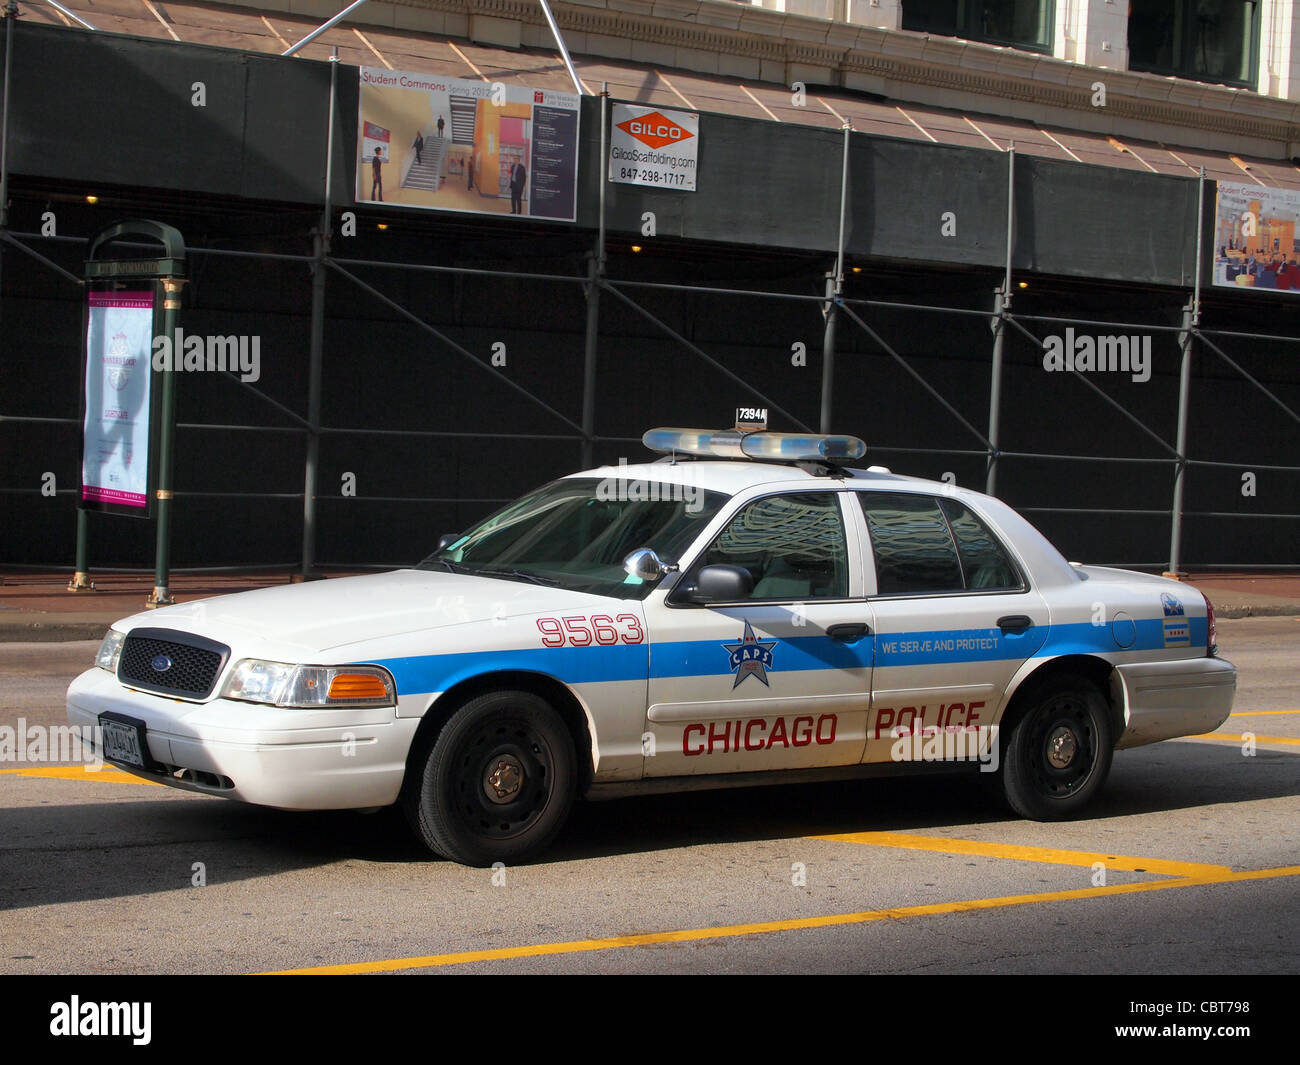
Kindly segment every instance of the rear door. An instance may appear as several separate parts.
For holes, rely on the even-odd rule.
[[[892,491],[858,491],[853,497],[860,503],[869,545],[867,576],[876,654],[865,762],[898,761],[899,737],[967,733],[966,743],[996,721],[1007,685],[1020,666],[1044,645],[1050,626],[1048,607],[989,523],[961,498]]]

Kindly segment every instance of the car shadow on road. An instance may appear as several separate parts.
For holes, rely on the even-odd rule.
[[[578,805],[565,832],[541,860],[573,860],[712,844],[864,832],[912,832],[938,830],[955,835],[972,826],[1021,822],[999,798],[996,778],[966,773],[735,789],[626,799]],[[1231,745],[1174,741],[1116,755],[1109,781],[1081,820],[1133,817],[1300,795],[1300,757],[1261,749],[1249,759]]]
[[[195,887],[196,863],[202,863],[202,877],[210,884],[250,880],[352,860],[383,863],[424,861],[431,857],[414,838],[395,808],[368,815],[350,811],[298,813],[244,805],[225,800],[178,794],[165,797],[58,805],[47,803],[0,810],[0,911],[27,907],[134,896]]]
[[[296,813],[242,805],[219,799],[176,794],[113,802],[43,803],[0,810],[0,911],[81,901],[137,896],[194,888],[195,863],[202,863],[209,884],[252,880],[347,862],[448,865],[422,848],[395,807],[367,815],[351,811]],[[971,827],[1019,823],[995,794],[989,778],[972,773],[719,790],[579,803],[557,841],[533,862],[542,865],[717,845],[872,831],[901,832],[932,831],[958,836]],[[1248,759],[1232,746],[1181,742],[1118,755],[1108,786],[1089,809],[1087,820],[1135,817],[1300,795],[1300,763],[1294,755],[1263,751]]]

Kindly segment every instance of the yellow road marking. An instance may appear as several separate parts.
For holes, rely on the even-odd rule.
[[[1254,716],[1275,715],[1295,715],[1300,714],[1300,710],[1278,710],[1266,711],[1258,710],[1256,711],[1233,712],[1228,716],[1233,717]]]
[[[1151,873],[1158,875],[1211,879],[1231,875],[1233,871],[1226,866],[1050,848],[1046,848],[888,832],[861,832],[810,837],[821,840],[964,855],[971,855],[1010,860],[1090,867],[1099,862],[1114,870]]]
[[[479,962],[580,953],[661,944],[732,938],[771,933],[861,924],[883,920],[962,913],[1049,902],[1066,901],[1177,888],[1300,875],[1300,865],[1198,878],[1183,878],[1112,885],[1102,887],[931,904],[736,925],[638,934],[605,938],[541,944],[285,970],[261,975],[347,975],[442,967]]]
[[[87,782],[100,783],[137,784],[148,786],[163,786],[153,781],[146,780],[121,770],[107,766],[95,771],[84,765],[20,768],[0,770],[0,773],[32,778],[83,780]]]
[[[1196,740],[1212,740],[1239,744],[1247,741],[1245,735],[1223,734],[1203,734],[1185,737]],[[1300,746],[1300,737],[1286,737],[1254,735],[1250,738],[1255,742],[1262,744],[1279,744]]]

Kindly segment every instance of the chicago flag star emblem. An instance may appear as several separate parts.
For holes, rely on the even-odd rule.
[[[745,621],[744,634],[738,643],[722,645],[729,655],[731,669],[735,676],[733,690],[752,674],[766,686],[770,686],[767,676],[767,670],[773,666],[773,651],[777,641],[766,642],[758,640],[749,622]]]

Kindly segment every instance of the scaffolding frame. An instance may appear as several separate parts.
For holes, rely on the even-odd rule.
[[[583,467],[591,466],[596,443],[634,443],[636,437],[602,436],[595,432],[595,392],[598,382],[601,295],[611,297],[742,390],[802,430],[813,431],[808,423],[684,336],[628,293],[654,290],[818,304],[825,320],[818,426],[823,433],[832,430],[837,326],[841,317],[867,337],[955,419],[981,446],[968,448],[927,448],[874,445],[877,452],[982,457],[986,464],[985,492],[996,495],[998,466],[1007,459],[1169,465],[1173,474],[1168,508],[1022,507],[1023,512],[1170,517],[1170,546],[1166,573],[1182,575],[1183,517],[1295,520],[1300,513],[1186,511],[1186,473],[1190,467],[1233,467],[1297,473],[1300,466],[1196,459],[1187,452],[1192,358],[1199,347],[1215,355],[1299,425],[1300,414],[1235,360],[1212,337],[1300,343],[1299,337],[1205,329],[1200,325],[1205,171],[1198,175],[1197,266],[1179,327],[1013,313],[1015,145],[1007,149],[1008,185],[1003,278],[994,290],[991,311],[844,296],[845,220],[849,195],[852,125],[844,124],[837,246],[822,295],[618,279],[607,276],[606,194],[610,95],[606,84],[600,93],[601,139],[598,229],[585,276],[350,258],[333,254],[333,150],[337,111],[337,49],[331,63],[324,176],[319,226],[311,232],[311,254],[189,246],[189,256],[228,256],[306,265],[311,279],[309,382],[305,416],[229,372],[227,377],[291,421],[289,425],[178,424],[180,429],[302,434],[306,448],[302,493],[175,491],[176,497],[232,497],[258,499],[301,499],[303,508],[300,572],[305,579],[316,575],[317,503],[323,498],[317,490],[320,442],[324,436],[346,434],[422,438],[545,440],[577,443]],[[1167,453],[1162,456],[1082,455],[1001,449],[1004,348],[1009,330],[1041,348],[1044,342],[1025,324],[1036,322],[1176,333],[1181,350],[1176,441],[1167,441],[1076,369],[1069,371],[1098,397]],[[322,425],[324,330],[329,274],[356,288],[460,357],[470,361],[558,423],[554,433],[489,433]],[[587,303],[581,412],[573,418],[497,372],[479,356],[357,274],[370,269],[389,269],[581,286]],[[989,410],[985,429],[976,426],[864,317],[876,309],[978,317],[988,321],[992,332]],[[81,286],[82,280],[36,249],[36,241],[86,242],[88,238],[12,232],[8,223],[8,144],[12,27],[17,12],[5,10],[5,87],[0,132],[0,263],[7,248],[19,252],[66,280]],[[354,502],[504,504],[508,499],[354,496]],[[78,425],[77,419],[0,414],[0,422]],[[1248,570],[1254,566],[1203,561],[1202,567]],[[4,493],[40,492],[40,488],[5,488]],[[1300,569],[1300,565],[1275,565],[1271,569]]]

